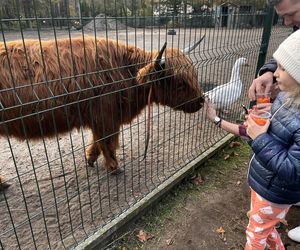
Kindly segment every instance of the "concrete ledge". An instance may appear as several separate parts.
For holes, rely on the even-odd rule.
[[[110,242],[112,235],[130,222],[138,218],[138,214],[139,215],[147,208],[155,202],[162,198],[164,194],[165,194],[177,184],[184,178],[194,169],[203,163],[208,158],[214,154],[220,149],[227,145],[229,142],[235,138],[235,135],[229,134],[215,144],[181,169],[160,185],[146,196],[136,203],[132,205],[129,209],[123,212],[120,216],[116,218],[93,234],[73,249],[77,250],[82,249],[99,249],[103,248]]]

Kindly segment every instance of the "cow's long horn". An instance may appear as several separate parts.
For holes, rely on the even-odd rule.
[[[161,64],[165,63],[165,57],[162,57],[163,54],[166,48],[167,44],[167,42],[165,42],[163,46],[159,52],[157,57],[156,59],[155,66],[159,66],[159,64]]]
[[[205,35],[203,35],[201,39],[193,45],[182,50],[182,51],[184,54],[188,54],[189,53],[197,47],[205,37]]]

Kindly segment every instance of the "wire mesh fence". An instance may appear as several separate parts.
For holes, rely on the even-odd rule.
[[[58,249],[74,247],[130,208],[134,204],[171,177],[180,169],[223,138],[226,134],[207,120],[202,106],[204,95],[218,85],[233,82],[236,97],[223,95],[221,103],[230,100],[225,106],[218,106],[220,112],[230,121],[240,120],[241,103],[248,104],[246,92],[254,77],[265,17],[264,5],[257,1],[234,4],[210,3],[181,1],[173,5],[171,1],[105,1],[98,3],[92,1],[14,1],[5,2],[0,9],[1,19],[0,68],[0,144],[0,180],[10,184],[10,188],[0,191],[0,249]],[[273,27],[268,58],[290,31],[279,24]],[[195,49],[187,53],[181,52],[204,37]],[[239,58],[245,58],[248,66],[244,65]],[[160,50],[166,41],[167,45],[165,51]],[[163,52],[160,59],[158,51]],[[148,135],[150,139],[147,147]]]

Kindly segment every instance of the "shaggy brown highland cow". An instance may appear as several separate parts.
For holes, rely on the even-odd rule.
[[[160,51],[160,56],[158,52],[150,53],[134,46],[127,46],[122,43],[110,40],[85,37],[86,38],[63,39],[55,41],[49,41],[29,40],[0,43],[0,135],[14,136],[22,140],[27,139],[37,139],[54,136],[60,133],[64,133],[73,129],[83,127],[91,129],[92,137],[86,152],[86,158],[92,166],[102,151],[105,161],[105,167],[109,170],[116,170],[118,166],[116,152],[119,142],[119,131],[122,124],[130,123],[146,106],[149,91],[152,90],[151,103],[167,105],[175,109],[190,113],[198,111],[203,105],[204,99],[197,80],[197,75],[191,61],[179,49],[168,49]]]

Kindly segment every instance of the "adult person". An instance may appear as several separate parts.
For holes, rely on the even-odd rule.
[[[254,153],[249,164],[248,180],[251,190],[251,208],[249,214],[249,222],[246,232],[247,242],[244,250],[256,249],[257,250],[272,249],[284,250],[285,248],[275,227],[276,224],[284,219],[290,207],[294,204],[300,201],[300,146],[298,142],[300,141],[300,29],[284,40],[275,52],[273,56],[278,63],[274,76],[281,91],[277,96],[271,108],[272,122],[268,119],[265,124],[259,124],[253,118],[252,110],[246,118],[245,126],[247,135],[253,140],[250,144]],[[208,102],[207,113],[208,118],[216,123],[222,128],[234,133],[242,134],[239,126],[223,120],[216,119],[216,113],[212,104]]]
[[[300,27],[300,0],[268,0],[269,5],[273,5],[278,15],[282,16],[284,19],[284,25],[293,27],[294,31]],[[253,80],[252,84],[249,89],[248,94],[250,100],[255,100],[256,96],[255,94],[259,92],[259,93],[263,92],[267,93],[271,91],[269,90],[274,87],[273,82],[274,78],[273,75],[277,67],[276,60],[272,59],[262,67],[259,72],[259,77]]]

